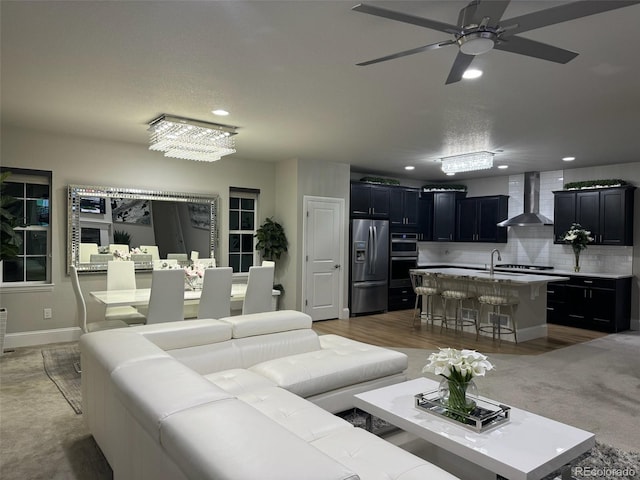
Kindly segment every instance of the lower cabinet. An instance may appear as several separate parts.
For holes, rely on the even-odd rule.
[[[547,285],[547,322],[557,324],[612,333],[630,329],[631,291],[631,278],[613,279],[597,277],[590,277],[576,276],[565,282],[552,282]]]
[[[415,297],[412,287],[408,286],[408,287],[389,287],[388,306],[388,311],[411,309],[415,306]]]

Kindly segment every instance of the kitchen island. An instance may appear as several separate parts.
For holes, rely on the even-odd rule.
[[[468,290],[471,296],[488,295],[499,295],[518,299],[518,305],[514,313],[518,341],[525,341],[547,336],[546,309],[547,305],[546,288],[547,283],[568,280],[568,277],[498,271],[490,272],[489,270],[457,268],[419,268],[411,271],[418,274],[437,274],[438,282],[444,285],[453,282]],[[478,300],[472,300],[466,308],[479,310]],[[464,329],[470,333],[476,333],[474,326],[469,326]],[[513,341],[513,337],[506,335],[502,341]]]

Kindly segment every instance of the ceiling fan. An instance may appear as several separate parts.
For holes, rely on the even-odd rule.
[[[361,67],[455,44],[460,47],[445,84],[459,82],[475,56],[485,53],[492,49],[500,50],[564,64],[576,57],[577,53],[532,40],[517,36],[518,34],[539,28],[640,3],[640,0],[586,0],[569,3],[505,20],[500,20],[511,0],[474,0],[465,7],[460,10],[457,26],[429,19],[366,4],[359,4],[351,8],[355,11],[415,25],[450,34],[452,39],[415,48],[356,64]]]

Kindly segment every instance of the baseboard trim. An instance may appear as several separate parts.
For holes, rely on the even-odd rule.
[[[517,330],[518,342],[524,342],[538,338],[547,337],[548,329],[546,324],[542,324],[544,325],[540,325]]]
[[[54,343],[74,341],[80,338],[81,331],[79,327],[70,327],[66,328],[11,333],[5,335],[4,350],[22,347]]]

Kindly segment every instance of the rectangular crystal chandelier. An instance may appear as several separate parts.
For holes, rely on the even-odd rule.
[[[441,166],[442,171],[446,173],[455,173],[480,170],[492,168],[493,164],[493,153],[486,151],[480,151],[471,153],[445,157],[441,158],[442,165]]]
[[[149,123],[150,141],[150,150],[165,152],[165,156],[175,158],[211,162],[219,160],[222,156],[231,154],[236,152],[234,138],[236,134],[237,127],[195,120],[171,115],[163,114]]]

